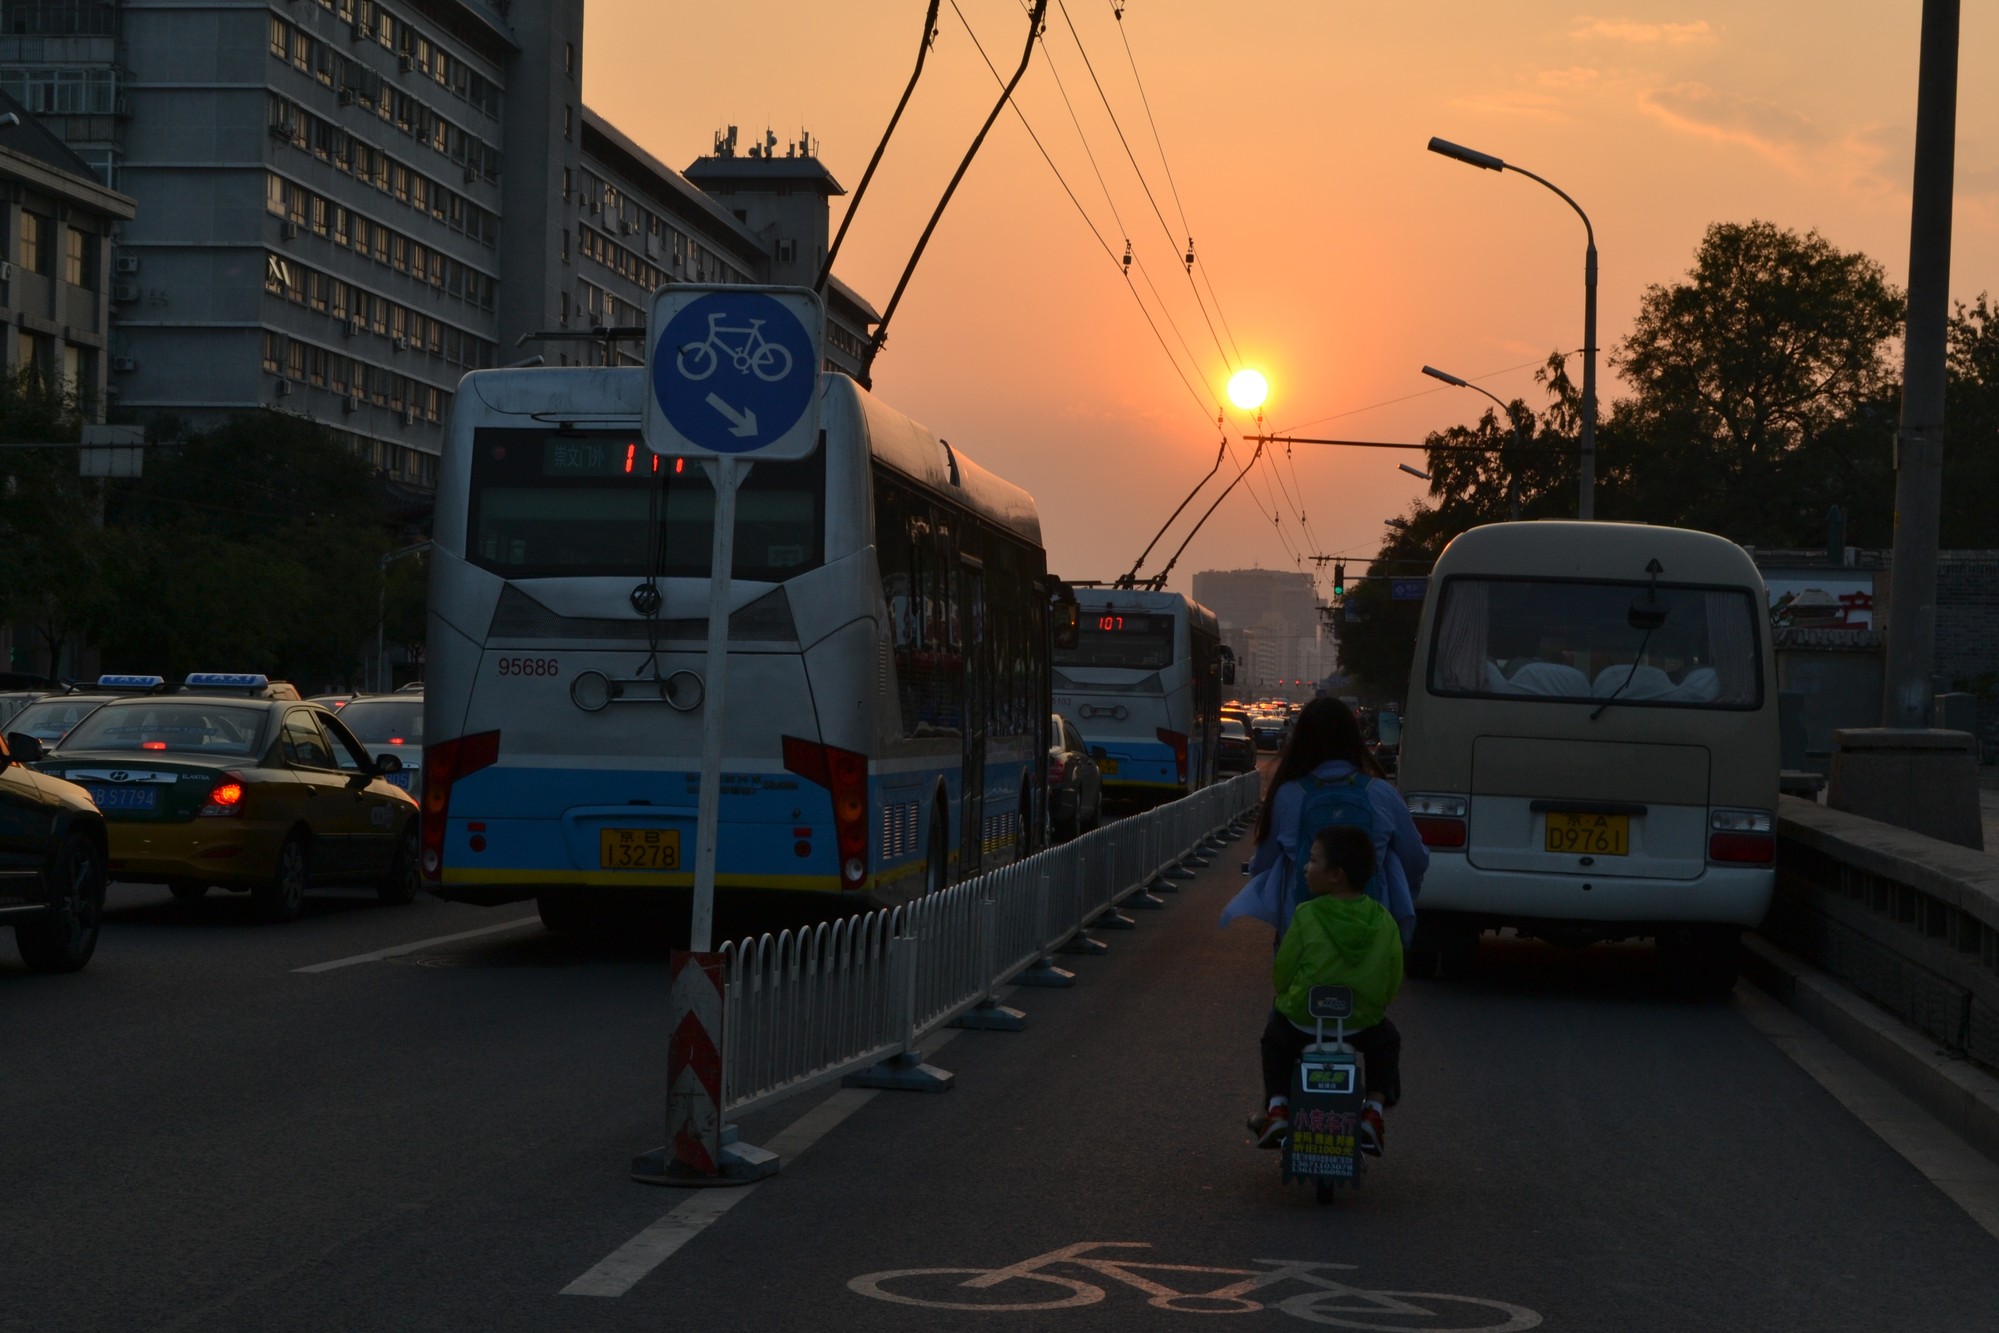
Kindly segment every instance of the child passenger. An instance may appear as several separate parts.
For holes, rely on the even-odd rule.
[[[1314,985],[1345,985],[1353,991],[1353,1010],[1344,1037],[1364,1059],[1366,1098],[1359,1128],[1362,1151],[1379,1156],[1384,1147],[1383,1093],[1399,1083],[1400,1034],[1385,1013],[1404,975],[1401,935],[1390,913],[1364,892],[1377,864],[1369,835],[1352,825],[1331,825],[1316,831],[1304,872],[1311,897],[1297,908],[1284,935],[1274,965],[1275,1002],[1260,1041],[1267,1113],[1250,1121],[1260,1147],[1277,1148],[1289,1131],[1288,1095],[1293,1067],[1316,1031],[1307,1001]]]

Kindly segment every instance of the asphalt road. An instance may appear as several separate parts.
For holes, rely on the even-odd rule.
[[[748,1119],[743,1137],[786,1149],[784,1170],[750,1190],[671,1191],[630,1183],[626,1161],[662,1139],[665,948],[649,928],[577,941],[509,924],[532,911],[448,906],[381,907],[363,893],[312,898],[302,921],[258,926],[239,897],[178,905],[162,891],[117,887],[97,959],[70,978],[0,964],[0,1329],[1146,1329],[1201,1324],[1203,1309],[1244,1311],[1230,1327],[1280,1327],[1301,1318],[1348,1328],[1990,1330],[1999,1324],[1999,1243],[1769,1041],[1749,1021],[1749,996],[1728,1003],[1675,999],[1641,947],[1562,954],[1538,945],[1490,944],[1467,982],[1410,983],[1394,1007],[1406,1039],[1405,1100],[1391,1115],[1388,1154],[1360,1189],[1325,1209],[1252,1147],[1242,1124],[1257,1098],[1255,1038],[1266,1006],[1269,939],[1260,926],[1216,931],[1215,913],[1238,881],[1229,855],[1096,958],[1076,958],[1073,989],[1021,991],[1022,1034],[958,1033],[931,1057],[958,1076],[947,1094],[809,1094]],[[982,1272],[1067,1250],[1076,1262],[966,1288]],[[650,1236],[656,1254],[606,1284],[605,1260]],[[503,928],[318,972],[297,970],[440,937]],[[622,1294],[563,1294],[588,1274]]]

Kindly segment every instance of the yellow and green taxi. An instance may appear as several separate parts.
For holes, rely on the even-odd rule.
[[[164,883],[180,899],[200,898],[211,885],[252,894],[260,916],[277,922],[298,917],[310,884],[375,884],[384,903],[411,903],[418,892],[418,805],[413,798],[386,779],[400,764],[393,756],[372,757],[329,710],[297,699],[267,698],[243,693],[158,695],[110,700],[88,715],[37,766],[42,772],[80,785],[90,793],[107,822],[110,875],[121,882]]]

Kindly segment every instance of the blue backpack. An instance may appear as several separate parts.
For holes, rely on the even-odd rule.
[[[1305,865],[1313,838],[1320,829],[1336,824],[1351,825],[1365,832],[1380,859],[1384,839],[1376,836],[1376,817],[1367,789],[1371,779],[1357,771],[1341,779],[1323,780],[1309,773],[1298,778],[1303,795],[1295,832],[1295,865],[1285,912],[1285,922],[1310,895],[1305,882]],[[1410,924],[1414,919],[1414,907],[1405,893],[1393,894],[1384,866],[1380,864],[1364,890],[1394,916],[1407,942]]]

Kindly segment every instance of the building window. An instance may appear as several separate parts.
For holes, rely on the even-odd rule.
[[[573,43],[565,43],[564,58],[564,71],[566,75],[573,77],[575,72],[575,48]]]
[[[46,236],[49,221],[41,215],[24,209],[21,214],[18,251],[18,262],[25,271],[37,273],[47,273],[49,267],[46,255]]]
[[[573,137],[573,107],[565,105],[563,112],[563,135],[566,140]]]
[[[89,290],[96,290],[95,237],[74,227],[67,227],[66,232],[65,279],[70,285]]]

